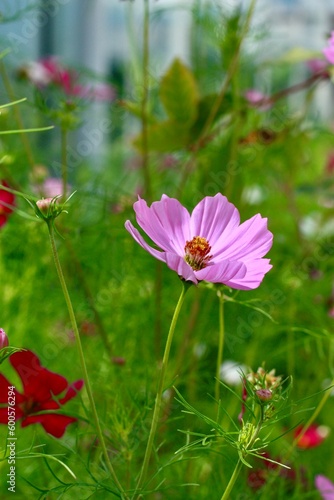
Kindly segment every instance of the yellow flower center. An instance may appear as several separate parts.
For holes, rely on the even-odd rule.
[[[208,254],[211,250],[211,246],[205,238],[199,236],[195,236],[191,241],[187,241],[185,247],[185,260],[194,270],[198,270],[202,269],[207,266],[208,263],[212,256]]]

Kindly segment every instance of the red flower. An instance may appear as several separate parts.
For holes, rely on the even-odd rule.
[[[325,426],[310,425],[304,434],[298,440],[297,444],[298,448],[307,449],[315,447],[321,444],[329,434],[329,428]],[[303,429],[303,425],[297,427],[294,434],[296,439],[301,433]]]
[[[115,91],[110,85],[102,83],[93,86],[89,85],[83,85],[79,83],[79,76],[78,72],[62,65],[56,57],[52,56],[33,62],[29,63],[21,68],[20,75],[27,78],[40,89],[52,84],[61,89],[68,96],[92,99],[99,101],[112,101],[115,97]]]
[[[9,215],[13,212],[13,208],[15,200],[15,196],[13,194],[6,191],[2,189],[0,189],[0,229],[6,223]],[[5,182],[7,181],[0,181],[0,186],[3,185],[1,186],[9,187],[9,185]]]
[[[13,354],[9,357],[10,362],[19,375],[23,385],[23,394],[19,393],[15,388],[15,406],[8,406],[8,388],[13,385],[0,373],[0,405],[7,405],[0,407],[0,423],[8,424],[8,408],[15,408],[15,420],[21,420],[22,428],[39,422],[47,432],[57,438],[62,437],[65,432],[67,426],[77,420],[76,418],[61,414],[56,412],[67,402],[73,398],[83,385],[83,380],[78,380],[70,385],[65,377],[50,371],[42,366],[37,356],[30,351],[21,351]],[[44,413],[51,410],[56,410],[52,412]]]

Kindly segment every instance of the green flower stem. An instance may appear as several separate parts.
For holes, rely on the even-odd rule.
[[[167,368],[170,350],[176,325],[184,300],[187,291],[191,284],[183,281],[182,284],[182,290],[177,304],[174,313],[171,323],[165,347],[158,384],[158,386],[150,431],[145,454],[140,474],[133,497],[140,491],[146,478],[147,471],[153,447],[153,444],[159,420],[163,390],[164,390],[166,372]]]
[[[62,199],[66,201],[67,191],[68,174],[67,161],[67,138],[68,132],[66,128],[62,126],[61,131],[61,149],[62,181]]]
[[[226,500],[230,499],[230,494],[237,479],[242,468],[243,464],[241,460],[239,459],[234,470],[229,482],[221,498],[221,500]]]
[[[102,448],[104,458],[109,472],[121,494],[121,498],[128,498],[124,493],[124,491],[117,477],[113,467],[110,461],[104,438],[99,419],[92,391],[84,355],[80,336],[71,300],[61,266],[55,241],[54,234],[53,220],[46,221],[47,222],[53,256],[59,279],[67,306],[79,353],[79,355],[85,386],[91,407],[99,441]]]
[[[143,39],[143,59],[142,63],[143,81],[143,91],[141,105],[141,117],[142,139],[142,167],[144,182],[146,199],[151,200],[152,196],[151,175],[150,177],[149,158],[148,133],[148,110],[149,88],[149,33],[150,35],[149,26],[149,0],[144,0],[144,16]]]
[[[230,494],[237,479],[242,468],[243,464],[242,460],[239,458],[229,482],[220,500],[230,500]],[[247,449],[251,448],[255,442],[261,429],[263,423],[264,415],[263,407],[261,404],[260,409],[260,415],[255,429],[246,447],[245,451],[242,452],[243,456],[247,456]],[[241,453],[241,451],[238,452]]]
[[[217,402],[219,402],[220,396],[220,370],[223,358],[224,339],[225,335],[224,322],[224,295],[220,289],[217,293],[219,300],[219,339],[216,372],[215,397]]]

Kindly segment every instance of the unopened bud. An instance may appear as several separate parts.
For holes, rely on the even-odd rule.
[[[53,198],[46,198],[44,199],[38,200],[36,203],[37,206],[42,213],[42,214],[46,216],[49,215],[50,207],[53,201]]]
[[[265,402],[271,400],[273,396],[272,391],[268,389],[258,389],[256,392],[256,394],[260,400]]]
[[[1,327],[0,329],[0,349],[4,348],[9,346],[9,342],[8,337],[4,330]]]
[[[42,218],[47,221],[54,219],[59,216],[58,215],[64,211],[63,205],[58,204],[58,200],[61,196],[57,196],[52,198],[42,198],[36,202],[36,213],[39,218]]]

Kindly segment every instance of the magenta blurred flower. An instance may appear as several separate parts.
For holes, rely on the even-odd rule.
[[[329,78],[329,74],[327,69],[328,65],[327,61],[323,60],[324,59],[314,58],[316,59],[311,59],[305,62],[310,71],[314,74],[319,74],[323,76],[325,78]]]
[[[9,346],[9,342],[8,337],[5,331],[1,328],[0,329],[0,350],[4,348]]]
[[[50,56],[39,61],[31,62],[26,65],[21,69],[21,73],[29,79],[35,86],[42,88],[52,84],[62,89],[67,96],[86,98],[101,101],[112,101],[115,97],[115,90],[109,85],[100,83],[95,86],[78,84],[79,76],[77,71],[64,67],[55,56]]]
[[[6,187],[10,187],[6,181],[0,181],[0,228],[5,225],[8,219],[9,215],[13,212],[13,208],[15,203],[15,197],[13,194],[1,189],[1,185]]]
[[[169,268],[177,272],[181,278],[196,284],[202,280],[214,283],[221,283],[235,289],[246,290],[257,288],[263,280],[264,276],[271,268],[269,259],[261,258],[271,249],[273,236],[267,228],[267,219],[258,214],[241,224],[238,209],[221,194],[217,193],[214,197],[205,197],[194,209],[191,215],[183,205],[177,200],[163,194],[161,201],[153,202],[150,208],[143,199],[139,199],[134,205],[137,223],[162,251],[158,250],[147,244],[139,232],[130,221],[126,221],[125,226],[136,242],[157,259],[166,263]]]
[[[334,64],[334,32],[333,30],[330,37],[328,40],[328,45],[322,51],[325,56],[327,60],[330,64]]]
[[[250,89],[246,91],[244,95],[249,104],[259,109],[264,111],[271,108],[271,104],[269,101],[269,97],[260,91],[259,91],[255,89]]]
[[[327,426],[318,426],[313,424],[308,427],[305,433],[301,435],[297,442],[297,447],[302,449],[306,449],[313,448],[320,445],[328,436],[330,431]],[[302,432],[303,428],[302,424],[295,429],[294,436],[296,439]]]
[[[315,485],[321,496],[323,500],[334,500],[334,486],[333,482],[329,480],[326,476],[321,475],[317,475],[315,478]]]
[[[45,430],[45,431],[57,438],[62,437],[68,425],[76,421],[77,419],[58,412],[62,409],[63,405],[75,397],[78,391],[83,387],[83,380],[78,380],[70,385],[65,377],[50,371],[42,366],[39,359],[33,352],[28,350],[16,352],[11,355],[9,359],[11,364],[18,374],[23,384],[23,393],[19,393],[15,388],[15,416],[16,420],[21,420],[22,428],[39,422]],[[13,385],[0,373],[0,423],[8,425],[8,388]]]
[[[53,198],[57,196],[61,196],[62,194],[63,188],[63,184],[61,179],[55,178],[50,177],[50,178],[45,179],[43,183],[39,186],[39,190],[44,197],[49,198]],[[71,191],[71,187],[68,183],[67,186],[67,192]]]

